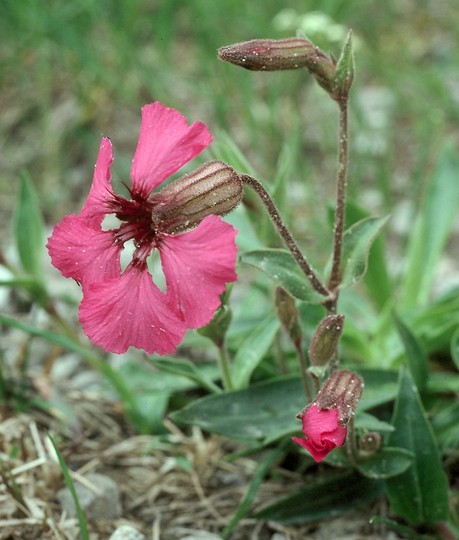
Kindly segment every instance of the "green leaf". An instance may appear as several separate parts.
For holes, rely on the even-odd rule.
[[[369,524],[382,524],[389,529],[395,531],[399,536],[401,538],[417,540],[438,540],[437,536],[432,536],[424,534],[425,533],[419,534],[412,529],[402,525],[395,521],[383,516],[373,516],[370,520]]]
[[[174,421],[198,426],[207,431],[220,434],[232,439],[250,442],[261,442],[265,444],[301,430],[300,422],[296,418],[297,413],[306,406],[303,386],[299,377],[288,376],[253,385],[246,389],[205,397],[195,401],[171,415]],[[365,388],[359,404],[358,412],[387,402],[394,398],[396,391],[396,372],[380,370],[357,370],[365,382]]]
[[[232,375],[232,380],[235,388],[238,389],[244,388],[248,385],[251,375],[270,348],[279,329],[280,323],[277,317],[273,315],[270,315],[260,323],[246,338],[239,347],[234,359],[231,369]]]
[[[459,374],[455,372],[441,371],[434,371],[430,373],[428,382],[427,386],[428,394],[447,394],[459,394]]]
[[[378,479],[386,479],[400,474],[407,470],[413,462],[414,454],[402,448],[383,447],[378,451],[371,455],[367,458],[358,463],[357,468],[361,474],[369,478]]]
[[[299,267],[298,264],[290,252],[279,249],[262,249],[243,253],[239,259],[244,263],[256,267],[262,271],[294,297],[300,300],[310,303],[318,304],[324,302],[324,297],[317,292],[312,286]]]
[[[419,391],[419,392],[423,392],[427,383],[428,373],[428,360],[427,355],[419,341],[406,324],[394,313],[394,318],[397,329],[404,345],[407,360],[409,369]]]
[[[348,287],[354,284],[360,280],[366,272],[367,266],[368,256],[371,246],[377,235],[388,220],[389,216],[383,217],[371,217],[363,219],[354,224],[345,231],[343,238],[342,265],[342,282],[341,287]]]
[[[388,433],[394,431],[394,427],[387,422],[383,421],[372,415],[368,413],[360,412],[355,416],[355,429],[362,429],[366,431],[375,431],[379,432]]]
[[[354,56],[352,42],[352,31],[349,31],[344,45],[336,65],[336,72],[332,82],[333,94],[339,101],[347,98],[354,79],[355,69]]]
[[[245,441],[264,441],[279,438],[300,427],[295,415],[306,406],[304,393],[300,379],[296,377],[285,377],[271,382],[254,385],[247,389],[205,397],[191,403],[183,409],[171,415],[174,421],[200,426],[205,430],[223,435],[233,439]]]
[[[14,219],[14,234],[19,257],[22,267],[24,271],[38,277],[42,275],[40,258],[43,251],[44,235],[44,229],[42,216],[40,211],[38,198],[32,183],[28,175],[24,171],[20,176],[20,185]]]
[[[198,367],[195,363],[185,359],[171,358],[166,357],[162,358],[152,357],[148,357],[149,362],[163,372],[173,374],[175,379],[185,377],[199,386],[213,393],[219,393],[223,390],[213,382],[212,379],[218,376],[218,371],[217,366],[207,366],[203,365]]]
[[[432,424],[440,449],[446,453],[450,450],[453,451],[459,447],[459,431],[458,427],[459,411],[459,401],[455,401],[442,408],[432,419]]]
[[[361,369],[357,367],[352,368],[363,378],[365,384],[363,393],[358,406],[358,411],[363,411],[368,410],[393,400],[396,396],[397,392],[397,376],[396,372],[392,370],[374,369]]]
[[[459,370],[459,326],[456,331],[454,333],[451,340],[451,356],[457,369]]]
[[[396,401],[392,422],[396,430],[389,436],[388,445],[403,448],[414,454],[413,464],[403,473],[386,481],[388,497],[394,513],[414,524],[424,523],[433,525],[438,522],[448,518],[448,502],[446,478],[441,467],[440,457],[434,434],[423,407],[416,387],[408,371],[402,368],[399,383],[399,394]]]
[[[458,180],[459,168],[459,161],[456,149],[452,144],[448,144],[440,155],[435,169],[429,183],[413,229],[409,233],[410,240],[403,289],[402,303],[407,307],[413,307],[427,302],[430,289],[441,254],[450,233],[459,208],[459,184]]]
[[[428,353],[444,350],[451,347],[453,337],[459,326],[459,287],[456,287],[440,297],[435,299],[424,306],[413,309],[409,312],[404,313],[405,318],[409,321],[410,327],[415,328],[417,335],[421,337]]]
[[[364,282],[372,299],[377,307],[381,309],[393,298],[393,286],[391,277],[388,271],[386,259],[386,253],[383,235],[378,235],[375,239],[369,252],[367,270],[364,277]],[[351,201],[348,201],[346,213],[346,222],[355,223],[362,219],[370,217],[369,213]]]
[[[221,536],[224,540],[228,539],[242,518],[246,515],[258,492],[260,485],[267,474],[271,471],[273,467],[279,460],[283,454],[285,445],[279,445],[278,447],[270,451],[267,455],[263,457],[255,472],[252,477],[246,493],[235,514],[223,531]]]
[[[59,463],[62,472],[68,489],[70,492],[73,499],[78,520],[79,524],[80,532],[82,540],[88,540],[90,539],[86,520],[83,512],[81,508],[76,490],[69,470],[62,455],[57,446],[53,438],[49,434],[48,437],[56,453]]]
[[[271,520],[287,523],[304,523],[322,520],[339,515],[369,503],[374,500],[383,492],[383,482],[366,478],[354,472],[349,471],[323,480],[319,480],[289,496],[274,503],[263,509],[254,516],[258,519]]]

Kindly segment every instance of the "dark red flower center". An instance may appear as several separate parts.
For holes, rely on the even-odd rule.
[[[125,243],[132,240],[136,249],[133,255],[133,263],[140,265],[146,265],[146,260],[154,248],[157,247],[161,236],[161,232],[158,228],[158,224],[152,219],[155,203],[147,198],[143,195],[130,190],[131,199],[129,200],[119,195],[113,194],[110,203],[110,210],[121,222],[119,228],[113,231],[116,242]]]

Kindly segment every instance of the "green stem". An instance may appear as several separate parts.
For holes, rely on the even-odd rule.
[[[346,445],[346,449],[348,457],[352,465],[356,466],[358,459],[358,450],[356,445],[356,441],[354,425],[354,417],[351,417],[348,423],[347,430]]]
[[[304,356],[303,350],[300,342],[294,343],[296,352],[299,362],[302,381],[305,394],[308,403],[312,403],[313,399],[309,383],[308,376],[307,367]]]
[[[334,294],[332,299],[326,306],[331,312],[335,313],[339,295],[339,285],[341,281],[341,264],[343,237],[344,232],[347,183],[348,153],[348,107],[347,98],[343,98],[339,103],[339,128],[338,151],[338,165],[336,181],[336,203],[333,246],[332,267],[328,287]]]
[[[284,223],[276,206],[270,195],[264,187],[259,181],[248,175],[241,175],[242,182],[252,188],[259,197],[265,206],[271,218],[273,223],[287,247],[290,251],[314,289],[319,293],[331,301],[331,296],[330,292],[313,270],[305,257],[301,251],[292,235]]]
[[[228,353],[226,348],[224,344],[218,347],[219,353],[218,359],[218,363],[221,375],[223,386],[226,391],[234,390],[234,386],[232,380],[230,370],[230,365]]]

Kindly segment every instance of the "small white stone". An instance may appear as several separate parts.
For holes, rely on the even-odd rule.
[[[115,530],[110,537],[109,540],[146,540],[146,538],[143,534],[138,531],[133,527],[129,525],[122,525]]]

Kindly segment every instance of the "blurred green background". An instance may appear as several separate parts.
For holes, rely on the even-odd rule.
[[[408,200],[417,200],[432,163],[448,139],[459,139],[459,11],[457,0],[322,0],[249,1],[235,0],[2,0],[0,4],[0,138],[3,147],[0,154],[1,226],[7,226],[15,200],[19,171],[27,169],[38,191],[47,222],[50,226],[69,212],[77,211],[88,190],[101,134],[112,137],[115,148],[114,176],[126,180],[138,133],[140,106],[156,99],[178,109],[191,120],[206,122],[218,141],[226,130],[267,185],[280,171],[288,177],[298,216],[308,216],[308,237],[316,237],[313,231],[324,222],[323,199],[332,196],[336,145],[336,111],[325,94],[305,72],[253,73],[219,61],[215,52],[223,45],[258,37],[279,38],[293,36],[299,28],[327,52],[338,54],[347,30],[352,28],[356,46],[357,78],[352,97],[351,120],[352,132],[350,190],[353,198],[376,213],[397,212],[396,206]]]

